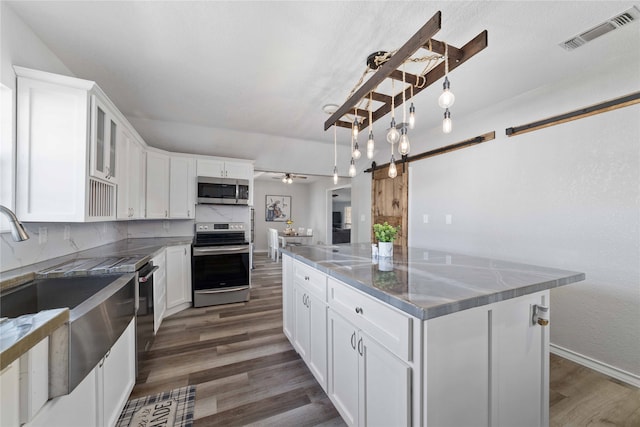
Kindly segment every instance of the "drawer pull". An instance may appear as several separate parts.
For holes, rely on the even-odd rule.
[[[356,307],[355,310],[356,313],[359,314],[363,314],[363,309],[360,307]]]
[[[354,332],[351,337],[351,344],[353,349],[355,350],[356,348],[356,333]]]
[[[360,340],[358,342],[358,352],[362,357],[363,355],[363,340],[361,337]]]
[[[308,280],[309,282],[310,278],[309,276],[305,276],[304,278],[307,282]]]

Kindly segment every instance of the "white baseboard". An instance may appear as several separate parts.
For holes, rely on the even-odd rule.
[[[551,343],[550,346],[550,352],[557,355],[589,368],[593,370],[621,381],[636,387],[640,388],[640,376],[631,373],[615,367],[573,351]]]

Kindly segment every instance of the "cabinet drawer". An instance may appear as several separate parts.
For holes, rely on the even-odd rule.
[[[330,307],[350,320],[359,328],[399,357],[407,361],[411,361],[412,347],[412,333],[413,319],[408,315],[349,286],[330,277],[328,281],[328,302]]]
[[[313,294],[324,302],[327,302],[327,276],[319,271],[314,269],[311,267],[298,261],[294,261],[294,281],[307,291]]]

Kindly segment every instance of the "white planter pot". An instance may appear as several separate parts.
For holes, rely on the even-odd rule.
[[[393,271],[393,261],[390,257],[380,258],[378,267],[379,271]]]
[[[389,258],[393,257],[393,242],[379,242],[378,245],[379,254],[378,254],[380,258]]]

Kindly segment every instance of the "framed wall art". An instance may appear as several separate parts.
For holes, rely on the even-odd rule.
[[[265,220],[268,222],[285,222],[291,218],[291,196],[275,195],[266,195],[266,206],[265,213],[266,211]]]

